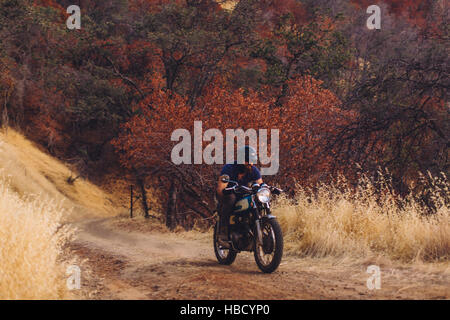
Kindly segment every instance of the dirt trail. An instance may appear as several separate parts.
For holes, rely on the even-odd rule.
[[[367,266],[374,262],[369,261],[362,263],[339,263],[324,259],[302,259],[286,256],[276,273],[263,275],[258,269],[251,253],[240,253],[232,266],[222,266],[217,263],[210,240],[205,237],[194,240],[176,234],[127,232],[114,227],[110,219],[98,219],[78,223],[79,232],[77,238],[71,245],[72,250],[79,256],[86,259],[92,274],[84,278],[82,285],[94,292],[93,299],[450,299],[450,281],[448,272],[419,271],[410,267],[395,267],[381,264],[382,282],[380,290],[368,290],[366,283],[369,276],[366,272]]]

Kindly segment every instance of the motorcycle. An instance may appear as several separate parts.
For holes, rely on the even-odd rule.
[[[275,187],[271,187],[266,184],[253,184],[251,187],[241,186],[236,182],[223,177],[221,182],[228,183],[228,187],[223,190],[224,194],[234,193],[239,196],[238,200],[230,217],[228,232],[228,236],[229,241],[225,242],[218,238],[220,219],[217,219],[214,229],[214,249],[216,257],[219,263],[223,265],[231,265],[236,258],[237,254],[243,251],[253,252],[256,263],[261,271],[265,273],[272,273],[277,269],[281,261],[283,253],[283,238],[282,231],[276,217],[271,214],[270,208],[271,196],[281,194],[282,190]]]

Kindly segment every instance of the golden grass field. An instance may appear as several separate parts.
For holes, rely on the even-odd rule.
[[[60,220],[66,210],[58,203],[48,198],[22,198],[7,185],[4,181],[0,181],[0,299],[60,299],[68,296],[63,278],[65,271],[64,267],[66,263],[60,261],[63,244],[70,239],[71,232],[68,228],[61,228]]]
[[[67,183],[67,179],[72,173],[66,165],[41,151],[32,143],[12,129],[0,131],[0,299],[58,299],[71,297],[66,289],[66,268],[70,261],[64,257],[63,246],[69,241],[73,231],[64,222],[75,221],[89,217],[112,216],[116,214],[108,195],[99,188],[85,180],[79,179],[73,184]]]
[[[365,258],[376,255],[408,263],[415,262],[449,262],[450,254],[450,209],[439,196],[443,192],[448,193],[448,184],[443,185],[444,190],[435,190],[436,202],[440,205],[435,215],[424,215],[423,210],[413,198],[403,200],[401,208],[394,201],[393,196],[388,193],[377,201],[374,195],[374,188],[369,179],[361,178],[356,192],[339,186],[321,185],[315,196],[311,196],[309,191],[298,186],[296,199],[281,198],[275,207],[275,212],[284,231],[285,241],[285,247],[288,252],[303,256],[316,257],[325,257],[329,256],[340,257]]]

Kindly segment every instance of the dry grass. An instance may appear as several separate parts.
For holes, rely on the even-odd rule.
[[[69,293],[66,288],[65,263],[61,262],[62,247],[71,235],[71,231],[66,227],[61,227],[60,221],[65,211],[60,204],[49,199],[35,198],[22,198],[8,186],[4,178],[0,177],[0,299],[60,299],[70,297]]]
[[[142,196],[137,185],[133,183],[133,176],[126,176],[118,177],[117,174],[109,174],[103,178],[100,186],[103,191],[108,193],[114,200],[114,204],[118,209],[118,215],[129,216],[130,196],[130,185],[134,185],[134,207],[133,214],[135,217],[144,215],[144,211],[142,207],[142,200],[136,198]],[[147,203],[151,211],[158,212],[163,212],[164,208],[162,204],[165,196],[162,190],[157,190],[152,186],[158,184],[157,180],[152,182],[150,178],[146,183]]]
[[[77,176],[66,165],[43,152],[35,145],[14,130],[0,130],[0,299],[48,299],[79,298],[78,292],[66,290],[66,265],[75,264],[84,267],[80,261],[74,261],[75,257],[64,250],[72,232],[66,227],[61,227],[64,223],[80,220],[86,217],[112,216],[117,213],[111,196],[86,180],[80,178],[70,184],[66,180],[71,176]],[[87,273],[83,268],[83,276]]]
[[[78,175],[73,172],[63,163],[41,151],[37,146],[12,129],[0,130],[0,167],[8,177],[10,184],[10,188],[20,195],[38,194],[42,196],[47,196],[59,203],[73,214],[63,217],[63,220],[79,220],[86,217],[99,216],[113,216],[117,214],[117,211],[113,197],[88,181],[80,178],[71,184],[67,182],[68,177]]]
[[[432,190],[439,208],[434,215],[423,215],[424,210],[417,201],[411,198],[403,200],[400,207],[394,200],[394,196],[387,192],[381,199],[376,199],[374,185],[367,179],[362,177],[356,192],[344,187],[345,181],[332,186],[326,185],[320,186],[314,197],[310,191],[299,187],[295,199],[280,198],[274,210],[279,219],[285,234],[285,245],[287,253],[308,257],[349,257],[365,259],[376,256],[383,257],[401,262],[421,262],[428,261],[448,263],[450,256],[450,208],[439,195],[448,193],[448,182],[439,190]]]

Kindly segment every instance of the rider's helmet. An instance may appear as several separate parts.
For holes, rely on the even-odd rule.
[[[239,161],[243,161],[240,159],[244,159],[244,161],[249,163],[256,164],[257,162],[257,153],[255,149],[252,147],[247,145],[239,149],[237,155],[238,155],[237,159],[239,164]]]

